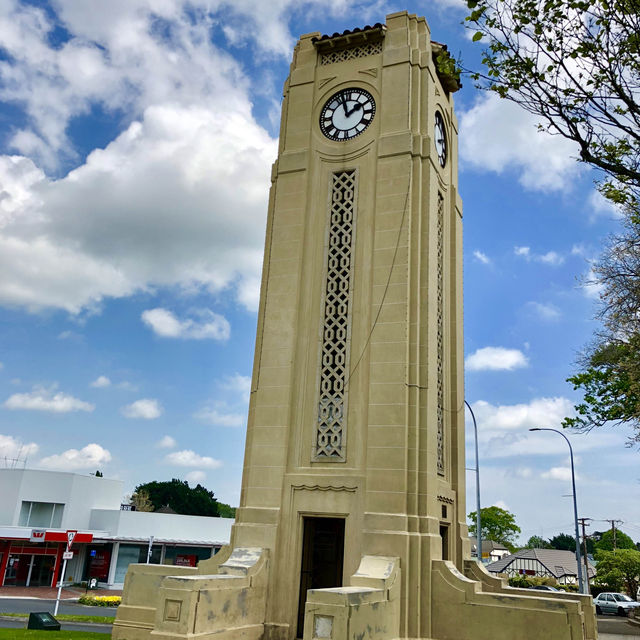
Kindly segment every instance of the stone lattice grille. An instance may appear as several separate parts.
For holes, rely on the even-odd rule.
[[[356,170],[333,173],[331,187],[330,218],[328,237],[327,263],[324,300],[324,317],[322,341],[318,420],[315,448],[315,460],[345,460],[346,384],[348,373],[350,330],[350,307],[352,250],[354,238],[354,222],[356,179]]]
[[[382,52],[382,42],[377,42],[364,45],[327,53],[321,54],[321,66],[363,57],[380,53]]]
[[[444,285],[444,200],[442,194],[438,194],[437,211],[437,470],[439,475],[445,475],[445,446],[444,423],[444,368],[443,364],[444,356],[444,297],[443,293]]]

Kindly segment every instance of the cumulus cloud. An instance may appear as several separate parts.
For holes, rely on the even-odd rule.
[[[500,347],[484,347],[467,356],[465,360],[465,367],[469,370],[473,371],[490,370],[511,370],[528,366],[528,358],[519,350]]]
[[[4,403],[5,408],[13,410],[32,410],[49,412],[54,413],[65,413],[77,411],[82,411],[91,412],[95,409],[95,405],[81,400],[62,392],[56,392],[54,387],[47,388],[41,387],[36,387],[31,392],[25,393],[17,393],[10,396]]]
[[[205,408],[197,412],[194,416],[198,419],[213,426],[222,427],[241,427],[245,425],[247,417],[246,413],[232,412],[226,412],[222,409],[214,407]]]
[[[185,479],[192,485],[201,484],[206,480],[206,472],[199,470],[195,470],[190,472],[185,475]]]
[[[180,450],[182,451],[173,452],[165,456],[165,461],[170,464],[178,466],[214,468],[218,468],[223,465],[221,461],[207,456],[201,456],[193,451],[191,450]]]
[[[528,261],[533,261],[553,266],[559,266],[565,262],[565,257],[554,251],[550,251],[543,254],[532,253],[530,247],[524,246],[516,246],[513,253],[517,256],[522,257]]]
[[[37,453],[39,448],[36,443],[24,443],[18,439],[8,435],[0,434],[0,458],[17,459],[24,460],[29,456]]]
[[[554,305],[550,303],[542,303],[531,301],[526,304],[526,308],[535,316],[542,320],[551,322],[559,320],[562,315],[559,309]]]
[[[570,466],[560,466],[556,467],[553,467],[546,471],[540,474],[540,478],[547,480],[558,480],[563,481],[570,482],[572,478],[571,470]],[[580,479],[579,478],[578,474],[576,474],[576,480]]]
[[[164,337],[188,339],[204,339],[227,340],[230,336],[230,325],[226,318],[207,309],[194,310],[191,314],[195,317],[179,320],[171,311],[161,308],[146,310],[141,314],[141,318],[145,325],[151,328],[155,334]]]
[[[101,375],[89,384],[90,386],[96,388],[105,388],[111,386],[111,380],[107,376]]]
[[[97,443],[92,443],[79,450],[75,449],[69,449],[60,454],[49,456],[40,460],[39,466],[49,469],[55,470],[68,471],[95,468],[106,464],[111,461],[111,453]]]
[[[500,99],[496,94],[482,93],[472,108],[460,115],[460,153],[464,164],[480,171],[490,171],[500,174],[513,168],[519,175],[519,181],[526,189],[546,191],[560,191],[569,189],[573,179],[580,173],[582,167],[577,163],[578,149],[574,143],[559,136],[553,136],[537,131],[537,118],[512,102]]]
[[[169,435],[165,435],[158,441],[157,446],[160,448],[174,448],[177,444],[175,439]]]
[[[240,395],[241,399],[248,404],[251,384],[251,377],[242,375],[237,373],[232,376],[228,376],[220,385],[224,389]]]
[[[482,251],[478,250],[474,250],[473,255],[476,260],[483,264],[490,264],[491,262],[490,258],[484,253]]]
[[[145,419],[149,420],[158,418],[164,412],[157,399],[143,398],[123,407],[121,412],[125,417],[135,419]]]

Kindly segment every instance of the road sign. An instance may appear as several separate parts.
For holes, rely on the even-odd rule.
[[[67,533],[67,547],[69,548],[71,547],[75,537],[77,533],[77,530],[67,530],[66,535]]]
[[[74,554],[73,551],[66,551],[64,552],[63,553],[63,560],[69,560],[73,559]]]

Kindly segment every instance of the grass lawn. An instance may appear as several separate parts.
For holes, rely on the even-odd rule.
[[[20,629],[0,629],[0,640],[56,640],[107,640],[111,638],[111,634],[76,631],[51,631]]]
[[[65,614],[59,614],[55,616],[58,621],[73,622],[84,622],[106,624],[112,624],[114,621],[114,616],[87,615]],[[29,615],[28,613],[0,613],[0,617],[11,617],[28,619]]]

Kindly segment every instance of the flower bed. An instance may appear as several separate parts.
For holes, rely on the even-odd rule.
[[[92,596],[84,595],[79,598],[79,604],[94,606],[111,607],[120,605],[121,601],[121,596]]]

